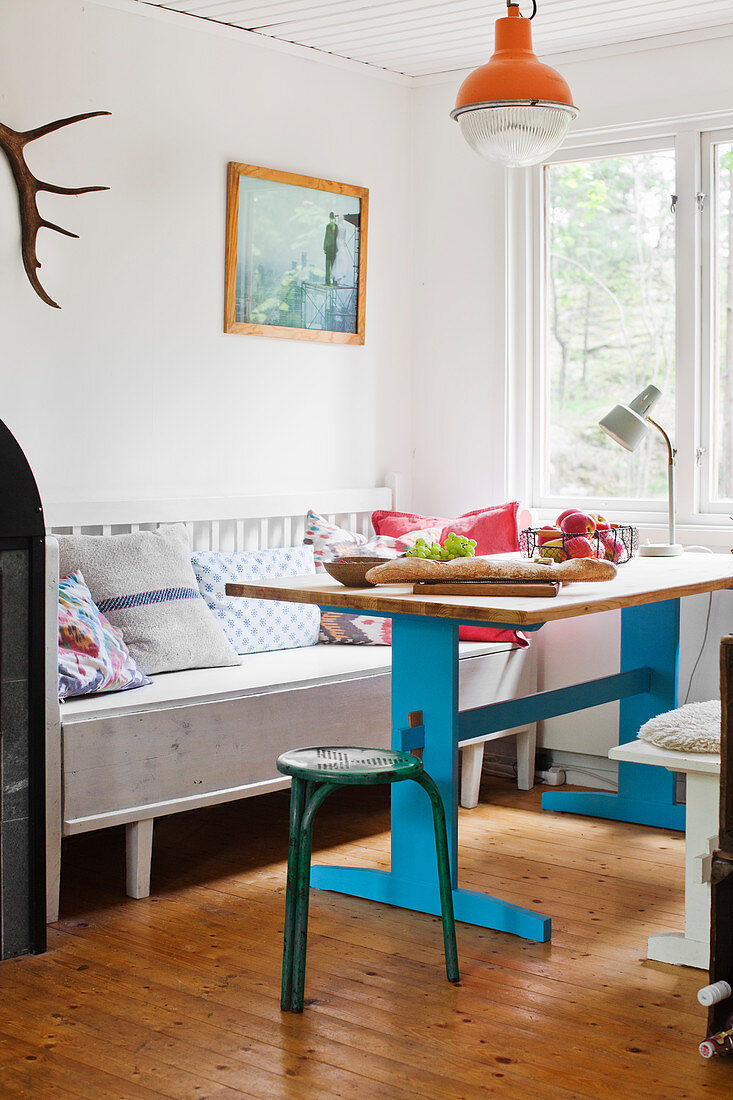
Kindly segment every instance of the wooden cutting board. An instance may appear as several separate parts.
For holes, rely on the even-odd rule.
[[[502,596],[553,598],[558,596],[562,582],[542,582],[501,580],[497,581],[483,580],[467,580],[465,581],[430,581],[418,582],[413,585],[413,593],[423,595]]]

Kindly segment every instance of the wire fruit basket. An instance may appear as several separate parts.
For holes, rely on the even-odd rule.
[[[629,561],[638,552],[639,540],[638,529],[630,525],[620,525],[605,531],[596,531],[586,535],[570,534],[558,534],[535,528],[529,528],[520,532],[519,538],[520,550],[523,555],[530,558],[544,556],[560,562],[576,557],[595,557],[602,560],[609,560],[619,564]]]

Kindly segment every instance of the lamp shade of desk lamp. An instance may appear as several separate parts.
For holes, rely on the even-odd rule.
[[[648,543],[640,547],[639,552],[640,556],[677,556],[683,552],[683,547],[675,542],[675,462],[676,452],[663,428],[651,418],[649,414],[662,395],[657,387],[649,385],[628,405],[621,404],[617,405],[599,421],[600,428],[616,442],[630,452],[635,451],[646,435],[650,424],[662,434],[668,449],[668,496],[669,538],[667,543],[657,544]]]
[[[536,0],[531,18],[522,17],[517,0],[507,0],[507,16],[496,21],[494,53],[488,62],[471,73],[461,85],[451,117],[458,122],[464,138],[475,151],[487,159],[497,161],[509,167],[522,167],[539,163],[557,149],[566,136],[570,122],[578,115],[569,87],[561,74],[539,60],[533,51],[531,23],[537,8]]]

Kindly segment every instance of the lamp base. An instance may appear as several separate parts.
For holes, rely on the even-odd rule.
[[[677,544],[653,544],[648,542],[639,547],[639,556],[670,557],[681,555],[684,551],[683,545]]]

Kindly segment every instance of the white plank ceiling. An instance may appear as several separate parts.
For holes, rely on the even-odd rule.
[[[486,60],[493,49],[493,20],[506,13],[504,0],[142,0],[149,3],[365,63],[410,76],[423,76],[476,66]],[[675,32],[693,32],[733,24],[733,0],[538,0],[539,10],[533,25],[535,48],[539,55],[601,45],[638,42]],[[531,0],[523,0],[522,11],[531,13]]]

